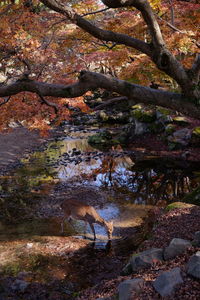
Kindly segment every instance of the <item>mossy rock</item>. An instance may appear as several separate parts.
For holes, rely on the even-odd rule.
[[[185,196],[183,199],[184,202],[197,205],[200,205],[200,186],[198,187],[193,191]]]
[[[144,105],[140,104],[137,104],[131,107],[132,110],[139,109],[140,110],[144,108]]]
[[[116,141],[112,139],[112,135],[111,134],[108,130],[104,130],[104,131],[98,134],[94,135],[88,137],[88,143],[91,144],[101,144],[105,146],[107,146],[112,145],[117,143]]]
[[[103,122],[107,122],[109,119],[110,118],[108,114],[103,110],[99,112],[99,119]]]
[[[200,138],[200,127],[197,127],[193,129],[192,134]]]
[[[166,116],[171,114],[171,111],[169,109],[162,107],[158,106],[156,109],[157,111]]]
[[[175,117],[173,118],[173,122],[178,125],[183,126],[190,124],[189,120],[187,118],[180,116]]]
[[[132,116],[136,119],[141,122],[148,123],[154,122],[156,120],[156,116],[155,111],[151,109],[147,110],[139,109],[135,109],[131,111],[131,116]]]
[[[165,131],[167,135],[169,135],[175,132],[176,130],[176,125],[173,124],[169,124],[165,127]]]
[[[173,209],[182,208],[189,208],[193,206],[194,205],[183,202],[174,202],[166,206],[165,211],[168,211],[166,212],[173,210]]]

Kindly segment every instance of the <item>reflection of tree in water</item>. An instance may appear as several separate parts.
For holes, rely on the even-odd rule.
[[[102,166],[95,171],[96,174],[100,173],[105,175],[101,179],[102,186],[106,187],[109,186],[118,191],[124,193],[131,193],[135,200],[135,203],[139,203],[156,204],[157,201],[161,199],[166,200],[167,202],[180,200],[186,194],[192,191],[198,184],[195,178],[192,168],[188,168],[182,169],[177,167],[170,164],[169,167],[160,163],[157,165],[149,167],[144,165],[138,169],[137,163],[131,168],[130,166],[126,168],[118,168],[116,159],[110,156],[102,161]]]
[[[52,175],[51,168],[47,168],[44,164],[43,158],[39,154],[39,158],[37,155],[37,165],[31,162],[17,169],[9,175],[3,176],[0,177],[0,218],[5,222],[15,222],[22,219],[30,218],[33,214],[34,208],[45,196],[46,189],[49,191],[52,187]]]
[[[195,186],[195,185],[191,177],[186,174],[181,170],[172,170],[168,169],[165,173],[159,172],[152,170],[146,170],[142,172],[133,172],[133,174],[129,180],[131,186],[132,186],[136,202],[145,202],[149,204],[154,204],[161,199],[169,201],[167,202],[179,200],[187,193],[191,191]]]

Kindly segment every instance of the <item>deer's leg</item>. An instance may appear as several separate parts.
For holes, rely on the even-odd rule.
[[[64,217],[61,223],[61,233],[65,232],[64,231],[64,223],[65,219]]]
[[[94,240],[96,240],[96,235],[93,223],[89,223],[90,226],[94,235]]]
[[[84,233],[83,238],[86,239],[86,235],[87,223],[88,222],[84,221],[84,230],[83,235]]]

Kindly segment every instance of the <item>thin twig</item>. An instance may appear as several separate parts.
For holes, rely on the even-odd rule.
[[[175,31],[180,32],[178,33],[186,34],[184,33],[186,32],[182,31],[167,21],[165,20],[161,17],[156,14],[157,18],[162,21],[164,21],[167,25],[168,26]]]
[[[54,108],[55,113],[58,114],[58,106],[56,104],[49,101],[45,99],[42,95],[38,94],[43,103],[44,103],[49,106]]]
[[[108,10],[111,8],[106,8],[96,11],[88,13],[81,15],[81,17],[85,17],[86,16],[95,14],[103,12]]]

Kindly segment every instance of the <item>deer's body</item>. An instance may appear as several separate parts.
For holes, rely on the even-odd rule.
[[[87,205],[83,204],[83,203],[78,201],[75,199],[71,199],[64,201],[61,205],[61,207],[64,213],[64,217],[62,223],[62,233],[63,231],[63,224],[66,218],[70,223],[71,219],[80,220],[84,221],[84,222],[89,224],[91,228],[94,235],[94,239],[96,239],[96,235],[93,223],[95,223],[105,227],[108,235],[108,239],[110,240],[112,236],[113,228],[113,224],[114,223],[105,221],[97,212],[94,207]]]

